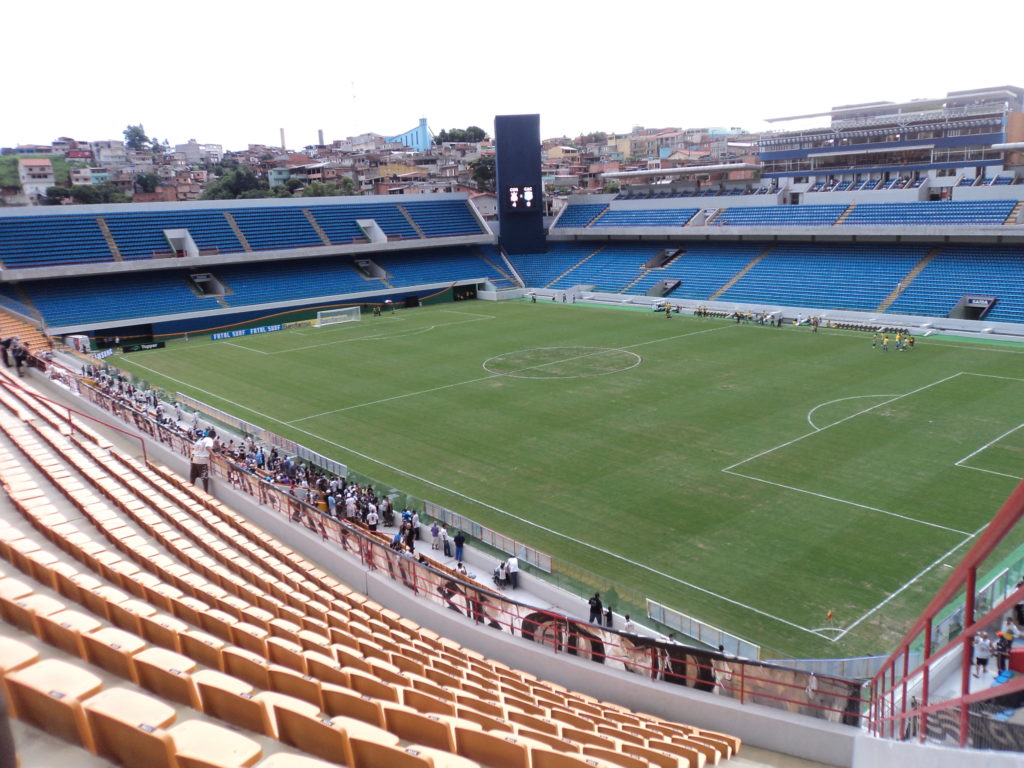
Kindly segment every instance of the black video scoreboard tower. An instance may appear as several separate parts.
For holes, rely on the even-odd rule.
[[[507,253],[546,253],[546,240],[544,232],[543,217],[539,114],[525,115],[500,115],[495,117],[496,163],[496,175],[500,231],[499,242]]]

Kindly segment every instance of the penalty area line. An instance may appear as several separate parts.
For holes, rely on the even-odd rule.
[[[133,360],[132,364],[191,390],[201,393],[268,420],[282,425],[391,471],[482,507],[536,529],[581,546],[688,588],[700,593],[797,630],[823,638],[819,632],[755,607],[645,565],[598,546],[537,523],[451,488],[430,480],[307,430],[292,425],[217,394],[165,374]]]

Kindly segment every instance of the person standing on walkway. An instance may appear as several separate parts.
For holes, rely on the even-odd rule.
[[[461,531],[458,531],[454,537],[453,540],[455,547],[455,559],[458,561],[462,561],[464,552],[465,538]]]
[[[589,623],[601,625],[603,616],[603,606],[599,592],[595,592],[593,596],[588,601],[590,610]]]
[[[510,581],[510,585],[513,590],[518,588],[519,568],[518,558],[514,555],[513,555],[507,559],[507,567]]]

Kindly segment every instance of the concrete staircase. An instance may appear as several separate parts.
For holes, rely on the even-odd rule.
[[[840,216],[836,221],[833,226],[841,225],[852,212],[856,206],[855,204],[850,204],[847,208]]]
[[[96,219],[99,227],[110,250],[115,261],[124,261],[117,244],[108,225],[103,217],[97,215]]]
[[[879,312],[883,312],[887,310],[935,256],[940,251],[940,247],[936,246],[931,249],[904,277],[883,301],[879,305],[875,310]]]
[[[561,279],[599,253],[604,249],[604,245],[589,254],[564,271],[546,285],[545,288],[550,288]]]
[[[253,250],[237,223],[229,212],[225,211],[223,213],[226,220],[247,253]]]
[[[741,279],[769,253],[774,246],[768,246],[738,272],[724,285],[708,298],[712,301],[716,300],[721,296]]]
[[[307,209],[303,209],[304,214],[314,230],[318,235],[324,245],[328,246],[333,245],[325,232],[316,220],[311,211]]]

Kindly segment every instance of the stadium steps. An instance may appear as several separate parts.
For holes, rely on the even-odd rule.
[[[595,225],[610,209],[610,207],[606,207],[602,210],[585,225],[585,227],[590,227]]]
[[[880,312],[888,311],[888,309],[928,264],[940,251],[940,247],[936,246],[929,251],[907,274],[897,285],[893,290],[879,305],[875,311]]]
[[[1006,225],[1014,225],[1018,224],[1022,211],[1024,211],[1024,200],[1016,202],[1017,204],[1007,217],[1003,224]]]
[[[407,209],[402,205],[398,204],[396,207],[406,220],[410,226],[414,229],[420,238],[427,238],[421,227],[417,224]]]
[[[621,293],[626,293],[635,285],[654,271],[663,271],[675,263],[683,255],[680,251],[667,262],[658,267],[647,269],[641,269],[641,273],[620,290]]]
[[[518,285],[517,281],[504,269],[496,263],[480,250],[474,246],[472,249],[473,253],[477,255],[487,264],[506,279],[510,281],[511,284]]]
[[[110,229],[105,220],[102,216],[97,216],[96,219],[98,226],[106,241],[113,257],[114,261],[124,261],[122,255]]]
[[[0,338],[18,337],[28,345],[31,352],[36,353],[50,349],[48,339],[34,326],[5,312],[0,312]]]
[[[712,225],[717,218],[725,212],[726,208],[719,208],[712,216],[705,220],[703,226],[708,226]],[[700,226],[700,225],[692,223],[697,219],[695,215],[687,225]]]
[[[253,250],[244,234],[233,217],[228,211],[224,211],[223,214],[226,220],[246,252],[250,252]]]
[[[549,288],[556,284],[561,279],[586,262],[595,256],[603,250],[605,246],[602,246],[581,259],[564,271],[554,279],[545,285],[545,288]]]
[[[832,226],[837,226],[842,225],[845,220],[852,212],[856,208],[856,204],[850,204],[847,208],[838,218]]]
[[[764,258],[768,255],[774,246],[768,246],[755,257],[720,288],[711,295],[708,299],[710,301],[715,301],[740,280]]]
[[[324,245],[328,246],[333,245],[325,232],[316,220],[312,213],[309,209],[302,209],[305,216],[314,230],[320,238]]]

